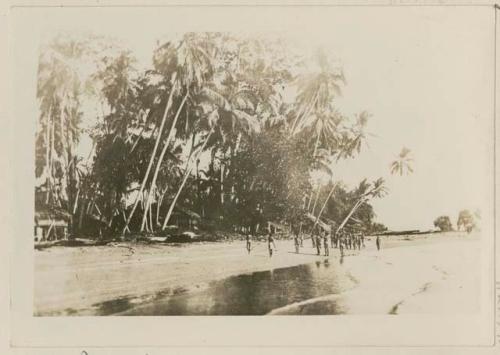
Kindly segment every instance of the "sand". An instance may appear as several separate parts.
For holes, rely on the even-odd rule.
[[[304,241],[304,247],[298,255],[294,253],[293,240],[276,241],[278,250],[271,259],[268,254],[266,242],[254,242],[251,254],[247,254],[244,241],[185,244],[180,245],[115,243],[111,245],[84,247],[56,247],[35,251],[35,268],[34,311],[35,315],[97,315],[97,304],[127,297],[138,303],[146,302],[154,295],[160,293],[164,296],[195,291],[206,287],[209,282],[234,275],[274,269],[314,262],[326,258],[316,256],[309,239]],[[382,241],[382,250],[377,252],[372,238],[366,241],[367,247],[360,251],[348,251],[341,264],[338,249],[331,250],[330,260],[346,277],[353,281],[354,287],[337,295],[325,295],[320,301],[328,302],[335,301],[346,314],[453,314],[477,312],[479,308],[479,286],[480,282],[479,257],[480,250],[479,236],[452,233],[427,235],[409,238],[385,237]],[[296,307],[307,307],[307,304],[319,300],[308,300],[275,310],[273,314],[289,314]]]

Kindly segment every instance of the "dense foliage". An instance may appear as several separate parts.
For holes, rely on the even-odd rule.
[[[255,227],[269,221],[292,225],[308,214],[340,227],[359,228],[369,232],[385,228],[372,222],[375,214],[368,200],[384,195],[383,179],[370,183],[363,181],[352,191],[332,180],[319,188],[311,183],[311,173],[322,169],[332,175],[337,160],[354,157],[361,149],[366,136],[365,129],[369,115],[366,111],[350,118],[338,111],[335,102],[346,82],[341,68],[332,64],[326,53],[319,51],[312,58],[296,53],[279,40],[238,37],[223,33],[186,33],[178,39],[160,42],[152,54],[152,67],[138,70],[132,53],[105,39],[90,38],[80,39],[57,38],[41,50],[38,84],[40,111],[36,149],[37,206],[57,206],[73,214],[73,234],[84,231],[87,224],[97,223],[112,233],[126,233],[130,231],[160,232],[172,224],[171,217],[179,208],[195,212],[209,223],[225,228]],[[89,157],[81,157],[75,150],[81,133],[87,133],[94,143]],[[92,116],[92,124],[86,132],[81,125],[82,116]],[[93,103],[94,111],[89,112],[81,103],[85,100]]]

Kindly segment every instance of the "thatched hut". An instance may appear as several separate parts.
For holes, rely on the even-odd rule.
[[[64,239],[68,239],[68,228],[71,222],[72,215],[60,209],[41,209],[35,212],[35,217],[34,234],[35,242],[50,241]]]

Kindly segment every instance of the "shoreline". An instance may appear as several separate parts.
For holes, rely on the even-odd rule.
[[[266,242],[254,242],[251,254],[247,255],[243,241],[174,245],[148,245],[121,243],[111,246],[73,247],[57,247],[35,252],[35,281],[34,314],[40,316],[113,314],[122,312],[122,307],[133,307],[178,295],[188,295],[206,289],[211,282],[234,276],[307,264],[328,260],[345,278],[354,277],[358,282],[355,288],[336,295],[334,301],[349,314],[388,314],[435,312],[472,312],[477,308],[479,296],[475,283],[479,278],[479,266],[474,263],[479,249],[478,236],[433,235],[409,240],[384,239],[381,252],[377,252],[371,239],[366,241],[367,248],[360,251],[347,250],[347,255],[340,264],[339,249],[330,249],[330,258],[314,255],[310,240],[304,240],[303,252],[295,254],[292,240],[280,240],[276,242],[278,249],[271,259],[268,255]],[[108,303],[119,307],[110,307],[107,314],[101,308]],[[280,314],[280,310],[273,310],[270,314]],[[427,282],[427,286],[422,292],[418,292]],[[465,302],[466,306],[462,307],[456,303]],[[328,302],[328,294],[321,300]]]

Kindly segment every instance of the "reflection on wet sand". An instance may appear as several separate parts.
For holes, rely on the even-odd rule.
[[[301,265],[235,276],[210,283],[208,288],[198,292],[169,296],[120,312],[120,315],[264,315],[275,309],[306,300],[341,292],[344,288],[340,286],[336,270],[326,258],[324,261],[317,261],[313,264]],[[321,302],[316,305],[308,305],[306,314],[336,314],[337,310],[332,302]]]

